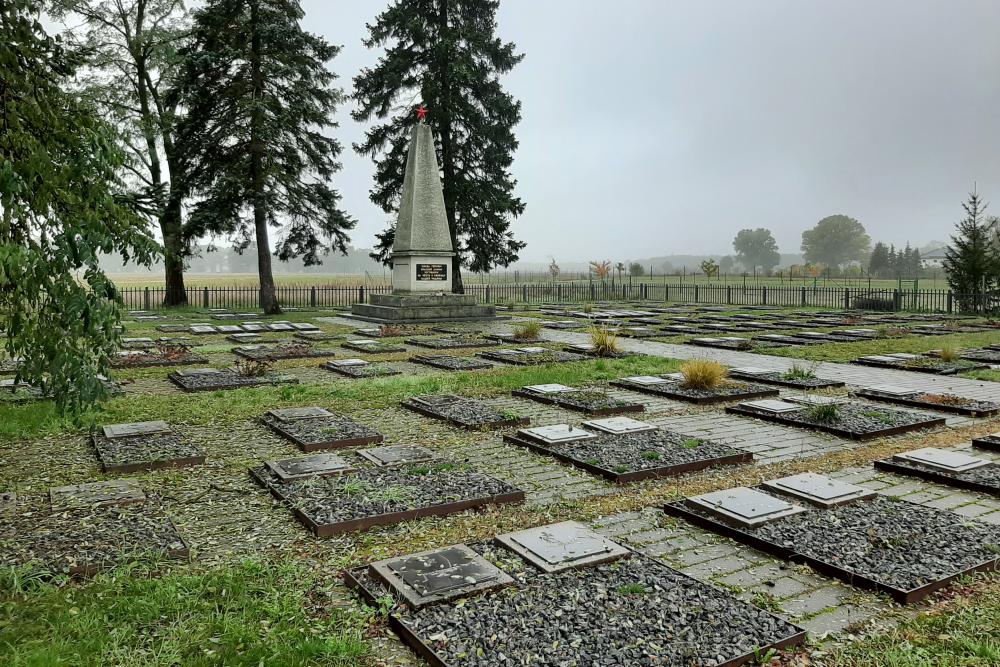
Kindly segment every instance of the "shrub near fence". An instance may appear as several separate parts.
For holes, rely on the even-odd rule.
[[[871,310],[936,312],[950,313],[959,312],[959,303],[975,303],[980,313],[996,306],[992,300],[981,298],[963,299],[948,290],[926,290],[904,291],[896,289],[836,288],[797,286],[774,286],[627,284],[596,283],[580,285],[554,284],[466,285],[466,293],[475,295],[481,303],[562,303],[608,301],[687,302],[735,306],[766,305],[786,307],[855,308]],[[358,286],[277,287],[278,302],[286,307],[317,308],[348,307],[354,303],[366,301],[369,295],[391,293],[391,286]],[[254,287],[190,287],[186,289],[189,306],[204,308],[256,309],[260,307],[258,288]],[[155,310],[163,308],[165,288],[126,288],[119,291],[129,310]]]

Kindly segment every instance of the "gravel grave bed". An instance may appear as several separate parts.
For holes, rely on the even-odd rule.
[[[0,361],[0,374],[14,374],[19,370],[21,363],[19,359],[6,358],[1,360]]]
[[[850,584],[874,589],[888,594],[901,604],[915,602],[960,576],[981,569],[995,569],[1000,563],[1000,527],[969,519],[950,511],[923,506],[879,495],[870,500],[863,500],[827,509],[801,503],[759,487],[759,491],[801,505],[805,511],[750,527],[733,527],[706,511],[683,500],[667,504],[664,508],[667,513],[739,540],[761,550],[795,562],[804,562],[820,572],[840,578]]]
[[[788,412],[774,413],[743,405],[727,406],[726,412],[759,419],[785,425],[822,431],[853,440],[866,440],[905,433],[922,429],[942,426],[946,423],[943,417],[865,405],[860,403],[837,403],[836,408],[836,417],[831,419],[814,417],[809,408],[804,406],[798,410]]]
[[[355,447],[383,442],[382,434],[370,427],[340,415],[333,414],[329,416],[308,418],[282,419],[270,413],[266,413],[260,417],[260,421],[282,436],[294,442],[304,452],[351,447]]]
[[[495,367],[491,364],[471,357],[463,357],[448,355],[416,355],[409,359],[410,362],[445,370],[455,371],[464,370],[476,370],[489,369]]]
[[[144,503],[109,507],[64,508],[53,512],[44,498],[18,496],[16,508],[7,512],[0,524],[0,566],[37,566],[54,573],[87,576],[149,554],[172,559],[187,559],[190,551],[157,497],[148,496]]]
[[[205,463],[205,453],[180,434],[171,432],[148,434],[125,437],[108,438],[100,431],[96,431],[91,434],[91,441],[105,472],[130,472],[196,465]]]
[[[643,404],[620,399],[611,396],[605,392],[597,390],[577,390],[546,394],[524,389],[516,389],[511,392],[514,396],[587,414],[593,416],[607,416],[642,412],[646,409]]]
[[[262,386],[273,386],[287,384],[299,384],[299,379],[290,376],[274,373],[268,373],[258,376],[247,376],[230,369],[210,369],[219,372],[207,373],[201,373],[197,371],[191,371],[175,372],[168,375],[168,379],[183,391],[190,392],[223,390]]]
[[[784,373],[779,372],[759,373],[745,373],[732,368],[729,373],[730,377],[778,386],[799,389],[827,389],[844,387],[845,383],[841,381],[827,380],[815,377],[808,378],[798,377],[786,377]]]
[[[980,492],[1000,497],[1000,465],[992,464],[964,471],[957,471],[945,470],[911,461],[892,458],[874,461],[873,465],[877,469],[897,474],[916,477],[937,483]]]
[[[206,356],[188,352],[177,354],[164,355],[153,351],[141,350],[128,350],[120,352],[111,362],[111,368],[131,368],[162,367],[203,364],[210,362]]]
[[[990,365],[966,361],[947,361],[926,357],[915,359],[903,359],[895,360],[875,358],[882,355],[873,355],[869,357],[862,357],[849,362],[854,364],[868,366],[942,375],[953,375],[961,372],[988,369]]]
[[[599,434],[595,439],[563,443],[545,443],[534,440],[520,433],[504,436],[504,441],[554,458],[619,484],[701,470],[714,466],[752,462],[753,455],[725,445],[661,429],[641,432],[618,434]]]
[[[40,400],[44,399],[41,389],[25,383],[15,383],[12,379],[0,381],[0,404],[18,404]]]
[[[961,414],[973,417],[985,417],[995,415],[1000,412],[1000,404],[961,397],[956,395],[925,392],[915,392],[910,395],[896,395],[880,392],[876,390],[864,388],[856,391],[855,395],[865,399],[938,411]]]
[[[377,354],[405,352],[406,348],[402,345],[398,343],[393,343],[376,340],[372,343],[364,344],[348,341],[341,344],[343,348],[359,352],[371,354]]]
[[[476,335],[454,335],[443,337],[417,337],[405,339],[405,342],[418,347],[441,350],[455,349],[488,347],[496,345],[496,342],[485,337]]]
[[[723,338],[712,339],[699,337],[688,339],[685,343],[696,346],[739,351],[747,351],[757,348],[771,348],[783,346],[785,344],[752,339],[730,340]]]
[[[362,365],[340,366],[334,365],[330,363],[321,364],[320,368],[348,377],[356,379],[384,377],[392,376],[401,374],[401,372],[389,366],[382,364],[368,364]]]
[[[287,480],[282,480],[266,466],[251,469],[251,474],[277,497],[288,505],[300,521],[319,537],[323,537],[430,516],[443,516],[492,504],[524,502],[524,491],[486,474],[462,469],[451,463],[429,463],[421,465],[405,465],[360,469],[336,475]]]
[[[993,451],[1000,451],[1000,433],[996,433],[974,438],[972,441],[972,446]]]
[[[509,585],[454,601],[439,602],[414,609],[397,602],[389,617],[390,625],[409,645],[435,667],[488,667],[523,665],[542,667],[647,667],[671,665],[735,666],[753,663],[756,654],[763,655],[770,649],[803,644],[806,634],[799,627],[708,584],[696,580],[648,556],[633,552],[614,562],[547,573],[538,570],[508,548],[494,542],[472,543],[469,547],[514,580]],[[370,606],[393,592],[365,566],[347,572],[344,576]]]
[[[315,348],[307,344],[267,345],[258,345],[234,347],[231,352],[241,358],[253,360],[271,361],[336,356],[337,352],[333,349]]]
[[[486,334],[485,337],[497,342],[505,344],[518,345],[535,345],[546,342],[542,337],[527,338],[519,338],[512,334]]]
[[[527,425],[530,420],[512,413],[499,411],[483,402],[448,394],[414,396],[401,402],[403,407],[428,417],[444,420],[454,425],[468,429],[502,428]]]
[[[987,348],[976,348],[974,349],[967,349],[959,351],[959,357],[964,360],[975,361],[991,364],[1000,364],[1000,350],[996,350]],[[940,352],[937,351],[930,351],[927,356],[937,357]]]
[[[680,381],[667,378],[668,382],[653,384],[644,384],[626,378],[610,382],[612,386],[702,405],[777,396],[780,391],[767,385],[738,381],[730,381],[723,385],[710,389],[696,389],[684,387]]]
[[[427,327],[419,326],[388,326],[386,327],[373,327],[357,329],[352,333],[354,334],[370,338],[400,338],[408,336],[415,336],[426,335],[430,331]]]
[[[541,325],[545,328],[556,330],[576,330],[588,327],[584,323],[569,321],[556,321],[552,322],[545,322]]]
[[[477,353],[480,357],[509,364],[521,366],[528,366],[552,363],[564,363],[585,360],[589,358],[585,355],[555,350],[544,349],[544,351],[535,351],[527,352],[519,350],[500,350]]]
[[[320,331],[297,331],[292,337],[299,340],[314,342],[327,342],[342,338],[342,334],[336,334]]]

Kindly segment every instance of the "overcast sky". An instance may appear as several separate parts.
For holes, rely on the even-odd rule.
[[[662,254],[731,252],[731,239],[740,228],[764,226],[772,229],[783,252],[798,252],[801,232],[826,215],[843,213],[859,219],[875,240],[918,244],[947,238],[974,181],[1000,215],[1000,0],[739,0],[502,0],[498,18],[500,38],[514,42],[526,58],[503,82],[523,106],[523,120],[515,131],[521,143],[512,168],[528,210],[513,224],[517,236],[529,244],[521,258],[529,261],[639,258]],[[332,65],[346,89],[361,67],[372,64],[378,56],[361,45],[366,25],[388,4],[383,0],[303,0],[306,28],[345,48]],[[370,160],[345,149],[343,171],[335,180],[349,212],[359,220],[352,243],[368,247],[387,217],[367,200],[374,168]],[[364,128],[353,122],[344,106],[338,135],[347,146],[361,137]]]

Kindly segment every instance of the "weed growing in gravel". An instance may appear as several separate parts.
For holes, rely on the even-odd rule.
[[[806,380],[815,379],[816,376],[812,368],[809,368],[801,366],[794,362],[792,368],[782,374],[782,378],[788,380]]]
[[[661,459],[661,454],[656,451],[650,450],[648,451],[644,451],[641,455],[643,459],[651,461],[655,461]]]
[[[810,407],[807,414],[811,420],[822,423],[834,423],[840,419],[840,412],[838,406],[834,404],[820,404]]]
[[[771,593],[764,591],[758,591],[753,594],[751,601],[752,604],[760,608],[775,613],[782,612],[780,604],[776,598]]]
[[[681,443],[681,447],[687,449],[691,449],[699,447],[703,443],[700,439],[692,438],[686,440]]]
[[[613,356],[620,351],[620,347],[618,343],[618,336],[606,327],[593,326],[588,330],[593,348],[594,354],[602,357]]]
[[[260,359],[237,359],[234,363],[234,368],[237,374],[244,377],[261,377],[269,374],[272,370],[273,365],[271,361]]]
[[[640,582],[624,584],[617,588],[617,592],[621,595],[634,597],[644,595],[648,593],[648,590],[644,584]]]
[[[885,424],[890,424],[894,423],[893,418],[888,414],[884,412],[876,410],[870,410],[862,412],[863,416],[870,418]]]
[[[516,340],[523,341],[529,341],[538,339],[541,331],[541,323],[537,320],[531,320],[518,323],[513,326],[513,336]]]
[[[942,361],[951,362],[958,360],[959,356],[958,347],[951,345],[941,347],[938,356]]]
[[[705,359],[689,360],[681,365],[680,371],[684,378],[682,386],[689,389],[710,390],[722,386],[728,374],[727,368],[717,362]]]

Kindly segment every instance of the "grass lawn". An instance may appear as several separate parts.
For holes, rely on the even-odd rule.
[[[971,586],[957,589],[960,594],[929,611],[902,623],[893,629],[851,643],[826,658],[824,663],[834,667],[983,667],[1000,664],[1000,578],[978,578]]]
[[[0,663],[7,667],[70,665],[74,667],[233,666],[282,665],[358,666],[368,664],[369,649],[361,636],[368,619],[360,612],[347,612],[328,603],[324,582],[303,568],[294,565],[245,562],[199,572],[186,567],[163,571],[141,565],[119,568],[82,584],[65,580],[47,582],[24,571],[0,570]]]

